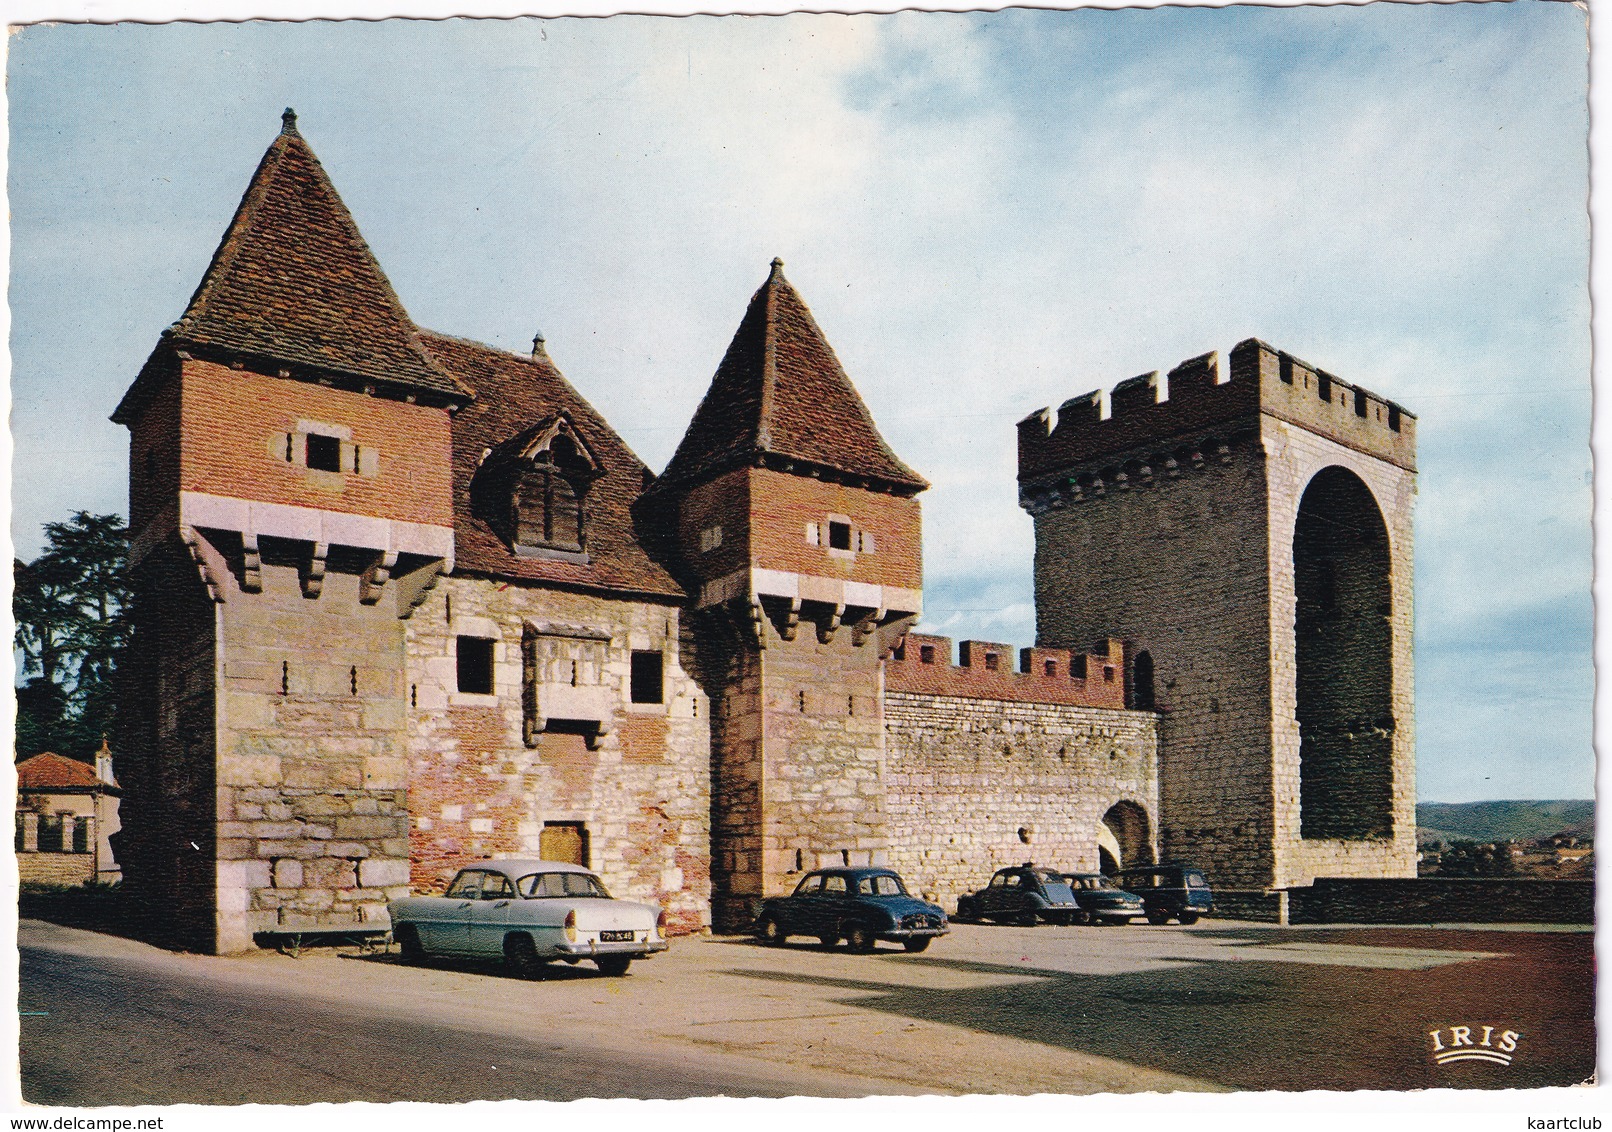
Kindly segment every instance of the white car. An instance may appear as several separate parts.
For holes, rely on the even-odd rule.
[[[484,861],[460,870],[444,896],[413,896],[389,902],[392,933],[406,961],[417,961],[431,955],[502,957],[513,970],[530,977],[539,974],[547,963],[557,959],[573,964],[582,959],[591,959],[606,976],[623,976],[634,958],[644,958],[667,947],[665,912],[655,907],[612,898],[596,875],[576,864],[537,860]]]

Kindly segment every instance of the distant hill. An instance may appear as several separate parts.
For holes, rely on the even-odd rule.
[[[1466,803],[1419,803],[1416,808],[1419,840],[1469,840],[1481,842],[1537,839],[1564,832],[1578,837],[1594,837],[1594,803],[1590,800],[1504,800]]]

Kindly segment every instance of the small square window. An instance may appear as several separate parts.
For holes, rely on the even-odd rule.
[[[1044,674],[1048,677],[1056,677],[1057,665],[1055,660],[1049,660],[1044,661]]]
[[[492,694],[494,690],[493,659],[495,641],[490,638],[459,636],[457,640],[457,690],[462,693],[483,694]]]
[[[987,653],[985,659],[985,667],[987,671],[997,671],[999,666],[999,658],[997,653]]]
[[[306,465],[311,469],[335,472],[340,472],[340,453],[341,441],[336,437],[309,433],[306,437]]]
[[[935,661],[935,648],[931,645],[920,645],[920,662],[924,664],[933,664]]]
[[[631,660],[631,703],[659,704],[664,702],[664,671],[663,654],[658,651],[634,651]]]
[[[852,545],[851,537],[852,531],[849,524],[835,521],[830,521],[829,526],[829,545],[831,549],[850,550]]]

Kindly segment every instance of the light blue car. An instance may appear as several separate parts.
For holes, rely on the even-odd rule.
[[[632,960],[668,949],[665,912],[653,906],[612,898],[598,877],[583,867],[569,863],[535,860],[484,861],[460,870],[443,896],[413,896],[389,902],[392,932],[406,962],[416,962],[433,955],[504,959],[511,969],[528,977],[539,976],[548,962],[591,960],[607,976],[625,975]]]

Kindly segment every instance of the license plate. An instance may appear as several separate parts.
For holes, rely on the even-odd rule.
[[[635,932],[628,930],[604,930],[599,933],[600,942],[632,942],[635,938]]]

